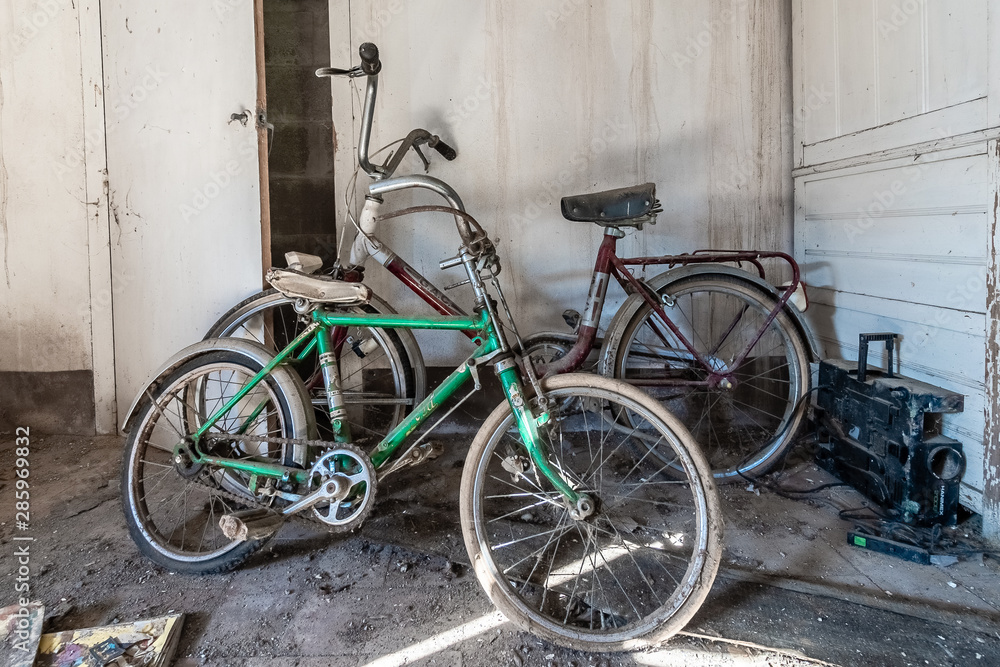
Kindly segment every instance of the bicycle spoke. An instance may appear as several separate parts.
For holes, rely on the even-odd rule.
[[[528,554],[516,563],[512,565],[504,570],[505,575],[522,563],[531,558],[535,558],[535,563],[525,579],[526,583],[531,581],[538,566],[541,561],[539,557],[544,552],[549,549],[558,532],[560,537],[573,526],[564,527],[563,524],[568,515],[564,515],[560,516],[556,526],[550,531],[533,536],[534,537],[541,537],[545,535],[550,536],[543,546]],[[526,541],[523,539],[517,542]],[[497,548],[502,548],[499,544]]]
[[[664,550],[655,550],[659,553],[663,554],[666,558],[682,562],[686,565],[688,557],[682,557]],[[659,566],[671,579],[675,585],[679,586],[680,582],[669,569],[667,569],[659,559],[653,559]],[[595,526],[595,529],[602,532],[611,537],[612,533],[602,529],[598,526]],[[648,544],[643,548],[652,549]]]
[[[546,500],[545,494],[549,493],[540,488],[540,487],[531,480],[526,477],[522,476],[530,485],[538,490],[538,494],[534,496],[540,500]],[[522,487],[515,486],[515,484],[492,474],[491,478],[502,484],[519,490]],[[554,506],[562,507],[558,503],[552,502]],[[556,493],[552,497],[560,497],[562,496]]]
[[[555,543],[551,550],[547,571],[551,573],[556,556],[559,552],[559,546],[561,545],[563,536],[570,530],[568,529],[559,534],[560,535],[556,539]],[[540,611],[544,608],[547,596],[550,589],[548,582],[548,576],[543,584],[543,588],[542,599],[538,609]]]
[[[652,474],[647,476],[647,478],[662,474],[666,470],[672,467],[671,462],[663,466]],[[632,492],[636,491],[650,484],[648,481],[641,481],[633,486]],[[624,484],[624,477],[616,489],[617,490],[623,488]],[[627,498],[631,493],[623,497]]]
[[[495,522],[504,520],[516,514],[522,514],[531,509],[548,503],[548,501],[544,500],[536,503],[517,508],[503,515],[490,519],[490,522]]]
[[[163,483],[172,479],[173,479],[175,472],[172,466],[163,466],[167,469],[157,474],[158,476],[154,485],[143,493],[139,500],[145,501],[146,497],[152,495],[159,487]],[[146,483],[144,481],[144,489],[147,487]],[[145,465],[146,461],[140,461]]]
[[[583,479],[588,484],[593,475],[603,471],[604,466],[610,458],[616,454],[626,444],[624,437],[617,447],[608,454],[608,456],[594,461],[584,474]],[[636,425],[632,429],[628,436],[635,434],[640,425]],[[598,451],[603,454],[604,446],[603,440]],[[592,468],[594,464],[598,465],[596,469]],[[605,422],[602,418],[602,429]],[[609,428],[609,437],[611,432]],[[589,430],[588,437],[589,439]]]
[[[622,545],[637,571],[640,578],[653,595],[659,605],[663,604],[655,590],[643,571],[635,557],[626,540],[622,537],[613,523],[608,522],[614,532],[616,538]],[[637,617],[642,615],[637,612]]]
[[[582,578],[583,568],[586,561],[585,558],[589,549],[585,548],[585,552],[583,557],[579,561],[579,565],[577,573],[574,579],[574,585],[572,590],[568,597],[572,600],[576,598],[576,591],[578,590],[580,581]],[[572,606],[569,604],[566,605],[566,612],[562,621],[564,625],[568,623],[570,614],[572,610]],[[578,534],[583,532],[579,529],[579,525],[576,525]]]

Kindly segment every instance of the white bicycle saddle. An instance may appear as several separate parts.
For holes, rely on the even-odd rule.
[[[312,302],[342,305],[360,305],[368,303],[372,294],[372,290],[362,283],[352,283],[336,280],[327,276],[309,275],[292,269],[272,268],[266,273],[266,280],[281,293],[291,298],[302,298]]]

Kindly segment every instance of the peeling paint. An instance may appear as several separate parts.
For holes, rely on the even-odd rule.
[[[990,171],[994,200],[989,222],[988,253],[988,269],[986,279],[986,306],[987,314],[985,381],[986,399],[984,403],[985,423],[983,444],[984,448],[983,470],[984,480],[982,506],[984,536],[996,543],[1000,541],[1000,286],[998,280],[1000,268],[997,255],[1000,239],[997,234],[1000,226],[1000,141],[992,140],[988,154],[991,158]]]
[[[649,180],[649,166],[654,163],[653,157],[659,146],[660,130],[657,120],[655,106],[649,103],[651,99],[656,99],[657,67],[652,55],[654,12],[654,3],[634,3],[632,7],[633,62],[629,80],[629,98],[630,108],[637,136],[634,148],[634,168],[637,175],[637,182],[645,182]]]

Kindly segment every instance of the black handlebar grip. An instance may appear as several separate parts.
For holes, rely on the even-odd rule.
[[[446,160],[451,161],[456,159],[457,155],[456,150],[443,141],[439,139],[434,143],[433,148],[439,152]]]
[[[362,62],[362,70],[368,75],[373,75],[378,74],[381,68],[381,63],[379,59],[379,53],[378,48],[374,43],[366,42],[359,47],[359,52]]]

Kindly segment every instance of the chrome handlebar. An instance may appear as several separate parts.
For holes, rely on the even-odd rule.
[[[378,49],[374,44],[366,42],[358,48],[363,64],[346,69],[328,67],[317,69],[315,73],[317,77],[332,76],[345,76],[349,78],[367,77],[366,93],[361,122],[361,128],[358,145],[358,165],[375,181],[391,178],[406,152],[411,148],[415,150],[426,168],[430,164],[420,149],[420,145],[424,144],[436,149],[446,160],[454,160],[457,154],[453,148],[426,130],[418,129],[411,131],[403,141],[398,150],[382,165],[373,164],[370,159],[369,151],[374,112],[378,89],[378,74],[381,68]]]

